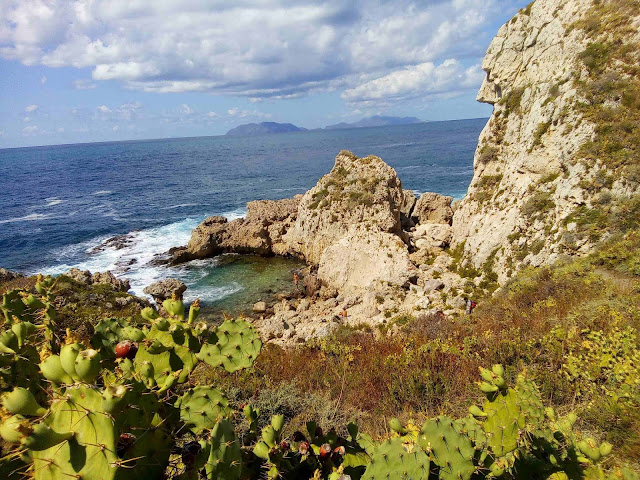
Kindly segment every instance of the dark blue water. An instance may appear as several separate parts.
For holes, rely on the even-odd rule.
[[[232,217],[243,216],[246,202],[255,199],[278,199],[305,192],[332,168],[336,154],[342,149],[352,150],[358,156],[376,154],[396,169],[404,187],[418,192],[433,191],[458,197],[464,196],[472,176],[472,158],[479,134],[487,120],[480,119],[387,127],[298,133],[245,138],[226,136],[38,147],[0,150],[0,266],[29,273],[39,271],[59,273],[73,266],[95,270],[115,269],[131,279],[135,290],[139,294],[143,285],[165,276],[182,277],[197,290],[198,281],[207,278],[207,298],[213,300],[245,289],[243,285],[223,280],[212,290],[211,272],[216,270],[216,260],[174,270],[148,265],[153,255],[186,242],[192,229],[206,216],[216,214]],[[131,245],[121,250],[109,249],[96,254],[87,253],[111,235],[134,232]],[[124,274],[122,264],[134,263]]]

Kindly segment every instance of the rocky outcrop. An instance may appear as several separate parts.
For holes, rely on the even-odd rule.
[[[274,254],[285,255],[289,253],[287,244],[283,242],[283,235],[294,223],[297,215],[298,205],[303,196],[299,195],[293,198],[275,201],[267,200],[252,201],[247,204],[247,217],[228,222],[226,218],[219,216],[207,217],[193,232],[187,247],[173,249],[171,263],[176,264],[196,259],[207,258],[226,252],[247,254],[270,255]]]
[[[189,245],[173,253],[176,261],[213,256],[224,252],[293,255],[305,260],[309,265],[293,274],[296,296],[285,296],[273,306],[261,301],[253,305],[252,314],[257,317],[256,323],[264,339],[285,345],[329,334],[339,324],[382,324],[396,315],[413,315],[416,311],[445,309],[448,302],[458,303],[461,280],[457,275],[446,271],[446,264],[436,258],[451,242],[452,198],[432,193],[423,194],[418,200],[412,191],[404,190],[395,170],[375,156],[359,158],[350,152],[341,151],[331,171],[303,196],[277,201],[255,201],[248,204],[246,218],[228,222],[224,217],[209,217],[194,230]],[[440,278],[435,286],[433,279]]]
[[[564,254],[587,254],[597,241],[607,237],[608,231],[595,224],[598,217],[602,223],[604,209],[615,214],[615,201],[622,205],[638,190],[638,181],[632,182],[619,159],[607,160],[607,153],[620,140],[599,142],[604,130],[596,125],[604,119],[630,115],[622,100],[624,93],[636,79],[621,80],[629,69],[618,46],[637,49],[639,11],[629,2],[593,2],[589,0],[536,0],[501,28],[489,47],[482,66],[487,75],[477,100],[494,105],[493,114],[481,134],[474,160],[474,176],[466,196],[455,212],[453,220],[453,245],[463,249],[463,262],[478,268],[492,266],[502,283],[522,265],[551,263]],[[589,49],[594,41],[607,47],[594,53]],[[601,25],[608,25],[598,34]]]
[[[0,282],[7,282],[20,278],[24,277],[25,276],[21,274],[16,272],[13,272],[3,268],[0,268]]]
[[[85,285],[106,284],[110,285],[115,291],[122,292],[126,292],[130,290],[130,285],[129,280],[116,278],[110,271],[102,272],[96,272],[92,274],[89,270],[80,270],[76,268],[72,268],[64,274],[66,276],[77,282]]]
[[[158,305],[161,305],[165,299],[170,299],[175,296],[178,299],[182,299],[183,294],[187,288],[184,283],[176,279],[167,278],[143,288],[143,293],[151,296]]]
[[[318,264],[325,249],[345,236],[351,227],[360,225],[367,226],[369,230],[397,234],[401,234],[400,210],[405,201],[404,191],[395,171],[378,157],[372,156],[360,159],[350,152],[341,151],[336,158],[335,164],[331,172],[320,179],[316,186],[307,192],[301,199],[295,224],[284,237],[291,250],[297,252],[309,263]]]
[[[453,213],[451,206],[453,199],[452,197],[430,192],[426,192],[419,197],[411,214],[415,223],[432,223],[451,224]]]

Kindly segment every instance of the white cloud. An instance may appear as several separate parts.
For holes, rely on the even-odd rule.
[[[33,105],[29,105],[25,108],[25,112],[34,112],[38,109],[38,105],[32,104]]]
[[[484,76],[478,65],[465,69],[457,59],[447,59],[439,65],[428,62],[394,71],[387,75],[363,83],[353,88],[345,90],[341,95],[344,100],[353,105],[360,104],[366,106],[395,103],[421,97],[445,94],[451,96],[461,93],[466,90],[476,90],[480,85]]]
[[[27,123],[31,121],[31,118],[29,116],[25,116],[23,119],[23,122]]]
[[[259,118],[267,118],[265,119],[271,118],[272,115],[268,113],[264,113],[256,110],[251,111],[247,110],[243,110],[236,107],[228,110],[227,114],[232,117],[244,118],[248,117]]]
[[[492,33],[485,31],[500,4],[499,0],[329,0],[322,2],[295,0],[269,0],[232,2],[191,0],[187,2],[127,0],[1,0],[0,5],[0,58],[20,61],[25,64],[91,69],[93,81],[118,80],[128,88],[152,92],[203,91],[244,96],[256,100],[263,98],[294,98],[314,91],[338,88],[351,88],[402,69],[431,62],[440,63],[444,58],[481,57]],[[77,89],[93,88],[96,84],[86,80],[79,80],[73,83]]]
[[[216,112],[212,111],[211,111],[207,113],[207,116],[210,118],[215,118],[219,116]]]
[[[57,127],[57,132],[60,133],[64,133],[65,130],[64,127],[59,127],[58,129]]]
[[[109,108],[105,105],[102,105],[96,108],[102,113],[111,113],[111,109]]]
[[[186,104],[182,104],[179,108],[179,112],[185,115],[190,115],[194,113],[194,111],[190,106]]]
[[[117,132],[119,130],[119,126],[118,125],[114,125],[116,126],[113,126],[112,130],[114,131],[112,132]]]
[[[143,108],[143,104],[137,101],[133,101],[125,104],[120,105],[117,109],[117,114],[119,119],[129,121],[133,120],[139,117],[141,113]]]
[[[3,137],[5,134],[4,130],[0,130],[0,137]]]
[[[47,83],[47,79],[48,80],[46,76],[42,76],[40,79],[40,83],[43,85]]]
[[[79,90],[84,90],[95,89],[98,85],[86,79],[78,79],[73,81],[74,88],[78,89]]]
[[[22,135],[25,136],[36,136],[45,133],[44,131],[39,128],[40,127],[33,125],[29,125],[31,126],[27,126],[22,129]]]

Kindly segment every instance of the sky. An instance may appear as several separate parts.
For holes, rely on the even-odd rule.
[[[474,101],[485,74],[480,67],[485,51],[497,30],[530,0],[343,0],[307,1],[297,0],[0,0],[0,148],[51,144],[212,135],[219,135],[239,124],[264,121],[289,122],[311,129],[336,123],[356,121],[370,115],[414,116],[428,121],[488,117],[492,108]]]

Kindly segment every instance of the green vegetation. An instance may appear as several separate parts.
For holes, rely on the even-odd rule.
[[[533,195],[522,205],[521,210],[522,213],[526,218],[533,219],[539,218],[554,208],[555,208],[555,203],[551,192],[539,191]]]
[[[90,346],[79,343],[68,330],[63,343],[56,333],[60,327],[53,303],[59,298],[57,281],[38,278],[32,290],[9,290],[2,298],[4,324],[0,335],[1,471],[5,478],[61,479],[65,478],[108,479],[148,478],[202,479],[281,478],[387,478],[397,474],[397,461],[411,478],[565,478],[605,474],[618,455],[613,444],[592,434],[580,435],[577,414],[544,407],[549,385],[533,383],[538,370],[530,367],[531,374],[516,375],[531,347],[525,348],[519,362],[480,369],[479,388],[486,398],[479,407],[470,403],[478,367],[488,359],[506,353],[499,349],[510,341],[529,346],[530,333],[497,342],[490,349],[487,335],[473,335],[478,322],[454,325],[449,320],[396,316],[392,322],[402,330],[401,336],[374,339],[370,330],[354,330],[287,352],[270,345],[259,358],[261,343],[252,328],[243,320],[226,320],[216,328],[197,320],[200,306],[194,302],[187,315],[180,300],[164,301],[165,317],[148,307],[142,310],[143,321],[136,325],[121,319],[103,319],[95,324]],[[634,401],[637,391],[637,337],[632,326],[619,320],[609,331],[582,329],[577,335],[590,341],[571,342],[575,335],[565,322],[540,341],[557,350],[556,340],[563,337],[562,350],[580,344],[583,350],[570,350],[558,381],[573,385],[585,400],[600,394],[596,385],[606,378],[607,398],[616,398],[616,408]],[[391,419],[388,430],[364,433],[345,416],[366,418],[364,410],[383,399],[396,415],[423,417],[422,425]],[[611,473],[611,478],[638,478],[628,469]],[[451,410],[451,414],[426,418],[430,410]],[[629,428],[635,428],[637,419],[624,409]],[[338,397],[326,396],[327,389],[342,392]],[[300,369],[302,358],[315,369]],[[610,363],[602,363],[602,354],[612,354]],[[620,444],[625,431],[614,430]],[[623,451],[636,452],[627,441]],[[591,278],[588,272],[576,270],[576,274]],[[358,397],[367,401],[347,406]],[[246,395],[261,384],[252,397]],[[546,281],[562,282],[559,276]],[[527,300],[537,295],[529,290]],[[310,418],[301,424],[299,416]],[[587,408],[585,418],[594,413]]]
[[[591,41],[580,55],[581,60],[589,71],[589,77],[585,80],[575,80],[579,90],[586,101],[579,106],[585,118],[596,125],[596,137],[582,146],[579,155],[589,160],[601,160],[607,167],[614,168],[632,165],[640,165],[640,69],[638,61],[638,53],[640,45],[628,42],[624,37],[636,34],[632,20],[640,9],[640,3],[636,0],[612,0],[605,2],[596,2],[585,19],[575,23],[573,27],[584,31]]]
[[[497,154],[499,150],[497,147],[488,145],[485,144],[481,149],[479,153],[478,162],[484,164],[488,163],[496,159]]]
[[[538,126],[534,135],[534,141],[532,145],[529,150],[529,153],[533,151],[536,147],[542,144],[542,138],[548,131],[551,125],[551,122],[541,122]]]
[[[521,105],[522,97],[526,88],[515,88],[500,100],[499,104],[504,106],[504,116],[506,117],[510,114],[519,112],[521,109]]]

